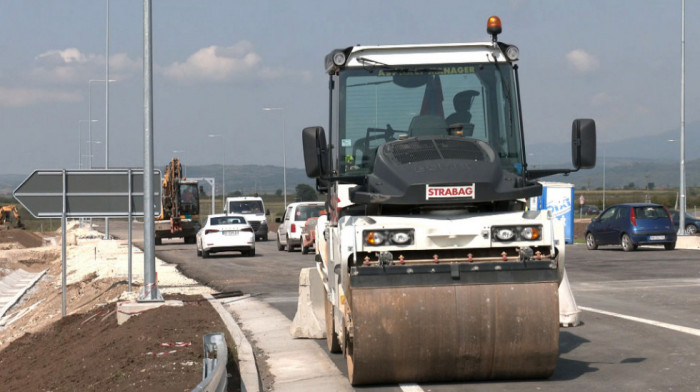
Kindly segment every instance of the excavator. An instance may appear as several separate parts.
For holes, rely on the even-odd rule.
[[[24,225],[21,221],[18,211],[17,207],[14,205],[6,205],[0,207],[0,223],[7,229],[14,228],[18,228],[23,229]]]
[[[162,192],[161,215],[155,219],[155,245],[162,245],[162,238],[184,238],[185,243],[194,243],[196,234],[200,227],[199,217],[200,202],[197,181],[188,181],[182,175],[182,168],[179,158],[173,158],[166,168],[162,184]]]

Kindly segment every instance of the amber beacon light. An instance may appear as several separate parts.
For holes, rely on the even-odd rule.
[[[497,35],[501,33],[502,31],[502,26],[500,18],[496,16],[492,16],[488,19],[487,24],[487,33],[491,34],[492,36],[494,41],[496,41],[497,37]]]

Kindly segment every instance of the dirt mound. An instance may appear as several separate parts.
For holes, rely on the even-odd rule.
[[[25,334],[0,352],[0,378],[3,390],[61,391],[88,390],[120,391],[131,390],[165,391],[190,390],[200,382],[202,377],[203,333],[227,332],[225,326],[209,303],[200,296],[166,296],[166,299],[180,299],[185,301],[185,307],[166,307],[150,310],[130,319],[119,327],[116,321],[116,304],[112,303],[93,308],[89,312],[70,315],[37,332]],[[231,338],[227,336],[229,347],[233,347]]]
[[[8,230],[0,230],[0,249],[6,250],[4,249],[28,248],[39,247],[43,245],[43,237],[33,232],[19,229],[10,229]]]

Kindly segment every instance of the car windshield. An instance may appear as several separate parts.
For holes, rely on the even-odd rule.
[[[507,63],[485,63],[465,66],[458,64],[430,65],[430,68],[410,67],[394,70],[369,67],[346,70],[340,77],[340,108],[339,129],[340,149],[339,164],[341,176],[363,175],[372,171],[377,150],[382,144],[404,137],[435,135],[453,135],[475,139],[485,142],[494,150],[504,169],[518,173],[522,172],[522,144],[514,78],[511,65]]]
[[[643,207],[634,207],[634,214],[637,219],[648,219],[669,218],[668,214],[665,209],[661,206],[645,206]]]
[[[250,200],[246,201],[233,201],[229,202],[229,213],[257,214],[263,214],[263,203],[258,200]]]
[[[294,221],[305,221],[310,218],[314,217],[318,217],[321,215],[321,211],[325,209],[324,205],[315,205],[311,206],[299,206],[296,211]]]
[[[240,216],[227,216],[223,217],[212,217],[210,220],[210,224],[214,226],[217,225],[246,224],[245,218]]]

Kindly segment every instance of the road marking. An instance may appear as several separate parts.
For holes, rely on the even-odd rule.
[[[572,285],[574,291],[614,291],[648,289],[679,288],[688,287],[700,287],[700,279],[648,279],[644,280],[607,281],[593,282],[583,282]]]
[[[399,384],[399,386],[403,392],[424,392],[424,391],[419,385],[415,384]]]
[[[586,311],[593,312],[637,322],[647,324],[672,330],[700,337],[700,330],[657,321],[635,317],[607,311],[583,306],[579,306],[579,308]]]

